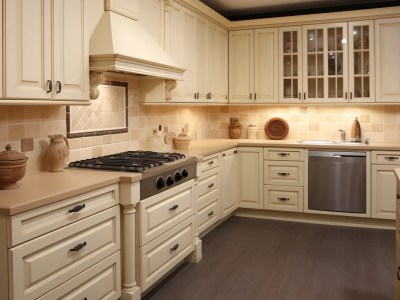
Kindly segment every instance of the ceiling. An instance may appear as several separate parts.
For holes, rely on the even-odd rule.
[[[230,20],[240,20],[273,17],[296,15],[326,12],[337,11],[371,8],[393,6],[400,6],[400,1],[396,0],[199,0]]]

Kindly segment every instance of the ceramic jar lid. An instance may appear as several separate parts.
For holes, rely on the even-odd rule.
[[[22,153],[17,151],[11,150],[11,145],[7,143],[6,148],[5,146],[6,151],[0,152],[0,162],[12,161],[27,160],[27,157]]]

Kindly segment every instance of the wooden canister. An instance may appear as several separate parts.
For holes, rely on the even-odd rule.
[[[358,142],[362,141],[361,140],[361,127],[357,117],[356,117],[354,121],[353,122],[351,130],[351,141]]]

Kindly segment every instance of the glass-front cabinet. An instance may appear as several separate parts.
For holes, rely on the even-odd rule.
[[[373,21],[358,21],[358,22],[349,22],[349,101],[354,102],[373,102],[375,93],[374,76],[374,32]]]
[[[303,60],[304,67],[303,72],[303,98],[304,102],[347,102],[349,97],[348,92],[348,68],[347,57],[348,53],[347,32],[347,23],[334,23],[330,24],[303,26],[303,41],[304,45]]]
[[[279,64],[279,76],[280,80],[279,93],[279,102],[286,103],[301,103],[303,95],[302,92],[302,41],[301,37],[302,31],[301,26],[296,26],[292,27],[283,27],[279,29],[279,51],[280,55]]]

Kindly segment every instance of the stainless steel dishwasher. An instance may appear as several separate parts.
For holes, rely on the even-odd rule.
[[[308,169],[308,208],[314,210],[354,213],[366,213],[366,152],[320,151],[311,150],[309,152]]]

